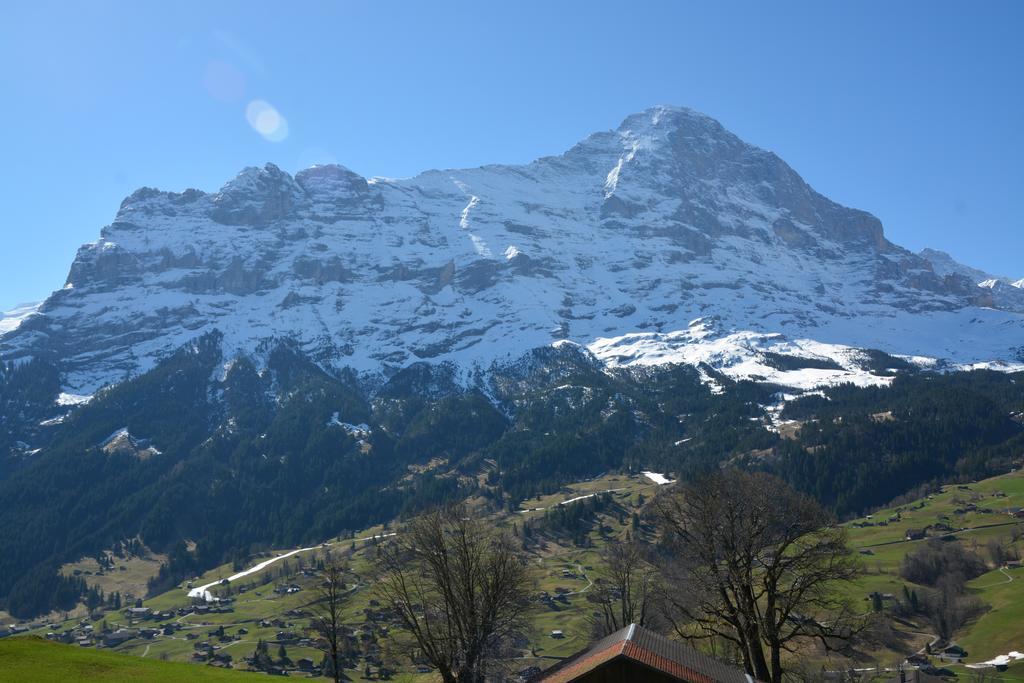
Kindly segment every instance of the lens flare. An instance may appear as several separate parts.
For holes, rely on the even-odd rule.
[[[210,62],[207,66],[204,74],[203,83],[208,93],[214,98],[223,102],[231,102],[240,100],[244,96],[245,82],[243,74],[236,68],[228,63],[216,60]]]
[[[288,124],[283,115],[274,107],[264,100],[252,100],[246,108],[246,118],[250,126],[266,140],[279,143],[288,137]]]

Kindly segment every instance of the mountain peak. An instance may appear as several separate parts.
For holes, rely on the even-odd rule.
[[[233,179],[229,181],[218,191],[218,195],[228,194],[229,195],[250,192],[258,192],[270,188],[282,186],[289,186],[295,183],[293,177],[271,162],[267,162],[263,167],[251,166],[243,168]]]
[[[713,118],[690,108],[678,106],[658,105],[626,117],[615,131],[634,147],[664,147],[676,154],[697,152],[710,153],[720,151],[723,147],[745,152],[762,151],[742,141]]]
[[[628,115],[618,127],[619,131],[642,129],[652,129],[659,128],[664,129],[693,128],[698,127],[727,132],[717,120],[703,113],[688,107],[672,105],[656,105],[641,111]]]
[[[299,186],[309,194],[318,197],[330,199],[335,201],[353,199],[367,194],[369,190],[367,180],[358,174],[343,166],[336,164],[316,165],[298,172],[295,176],[295,180]]]
[[[212,217],[218,222],[231,225],[247,225],[262,226],[286,216],[299,201],[303,192],[292,176],[269,161],[263,168],[255,167],[246,167],[233,179],[224,185],[213,198],[214,207]]]

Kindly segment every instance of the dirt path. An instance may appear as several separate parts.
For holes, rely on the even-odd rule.
[[[954,535],[992,528],[1020,524],[1019,520],[1011,522],[1006,522],[982,525],[974,527],[965,528],[952,531],[947,535]],[[862,546],[858,546],[854,549],[861,549],[882,547],[887,546],[904,543],[915,543],[928,540],[927,538],[914,540],[908,540],[904,538],[896,540],[883,542]]]
[[[1005,567],[1001,567],[997,570],[1001,573],[1006,577],[1006,580],[995,583],[989,584],[982,586],[977,586],[974,588],[981,589],[1011,583],[1014,581],[1014,578],[1008,571]]]
[[[565,595],[576,595],[585,593],[594,585],[592,580],[588,577],[582,565],[578,564],[576,567],[578,571],[588,583],[588,585],[582,589],[578,591],[571,591]]]

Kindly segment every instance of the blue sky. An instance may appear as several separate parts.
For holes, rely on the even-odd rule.
[[[364,175],[407,176],[429,168],[468,167],[490,162],[520,162],[563,151],[590,132],[615,127],[628,114],[662,102],[703,110],[746,140],[780,154],[822,194],[880,216],[891,239],[909,248],[938,247],[973,265],[1006,275],[1024,278],[1024,170],[1023,3],[879,2],[440,2],[125,2],[55,3],[36,1],[6,4],[0,34],[0,118],[5,162],[0,169],[0,309],[40,298],[62,285],[78,244],[94,240],[124,197],[139,186],[215,190],[244,166],[272,161],[291,172],[315,163],[339,162]]]

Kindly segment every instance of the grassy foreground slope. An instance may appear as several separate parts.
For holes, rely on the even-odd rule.
[[[93,649],[55,643],[35,636],[7,638],[0,640],[0,683],[66,683],[71,681],[93,683],[116,683],[142,681],[157,683],[166,682],[194,681],[198,683],[228,681],[237,681],[246,674],[209,667],[192,666],[188,664],[145,659]]]

